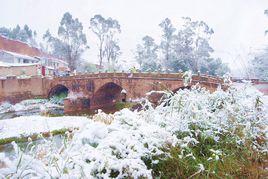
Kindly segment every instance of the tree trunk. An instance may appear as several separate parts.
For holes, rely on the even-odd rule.
[[[102,46],[101,44],[99,51],[100,60],[99,63],[101,69],[102,66],[103,57],[102,54]]]

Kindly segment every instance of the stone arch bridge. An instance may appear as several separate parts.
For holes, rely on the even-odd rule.
[[[184,87],[183,82],[182,74],[170,74],[148,73],[99,73],[95,74],[91,74],[52,78],[40,78],[18,79],[16,78],[0,79],[0,101],[9,101],[13,103],[26,99],[37,98],[48,98],[63,91],[68,91],[69,95],[65,102],[65,110],[81,110],[88,109],[92,110],[101,108],[104,106],[111,105],[118,101],[122,101],[122,102],[144,97],[147,92],[152,91],[168,90],[175,91],[183,87]],[[213,91],[222,83],[222,79],[209,76],[193,76],[191,85],[198,83],[202,86],[207,88],[208,90]]]

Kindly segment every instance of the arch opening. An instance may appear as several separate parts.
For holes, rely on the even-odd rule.
[[[95,93],[92,99],[92,105],[94,109],[98,109],[108,107],[114,106],[117,102],[126,102],[126,94],[124,93],[122,93],[123,88],[120,86],[112,82],[108,82],[110,83],[107,83],[98,89]]]
[[[48,97],[50,99],[54,97],[55,97],[63,99],[67,97],[68,95],[69,90],[66,86],[62,85],[56,85],[56,86],[52,88],[49,92]]]

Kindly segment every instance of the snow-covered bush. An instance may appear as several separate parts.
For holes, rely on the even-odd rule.
[[[183,74],[182,78],[183,76],[183,80],[184,86],[188,86],[188,83],[189,85],[192,81],[192,77],[193,75],[191,70],[187,71]]]
[[[96,114],[92,117],[93,121],[96,121],[101,122],[107,124],[111,124],[114,119],[114,115],[112,114],[107,114],[103,112],[101,112],[103,111],[99,109],[97,114]]]
[[[0,106],[0,113],[4,113],[9,112],[12,108],[12,104],[11,104],[7,102],[3,102]]]
[[[122,110],[112,115],[106,115],[100,112],[88,125],[76,132],[72,138],[66,141],[62,147],[58,149],[50,143],[40,144],[39,148],[46,148],[46,152],[41,155],[30,153],[24,153],[23,163],[32,162],[36,165],[27,165],[27,178],[40,176],[57,178],[71,176],[75,178],[152,178],[156,176],[171,178],[193,177],[197,176],[226,177],[235,176],[242,177],[247,174],[245,168],[253,156],[261,160],[263,156],[267,156],[267,119],[261,94],[248,84],[238,90],[232,86],[226,91],[219,89],[213,94],[197,85],[190,90],[180,90],[174,94],[160,105],[155,108],[147,101],[143,110],[134,112],[127,109]],[[0,173],[6,176],[12,176],[8,172],[16,163],[19,157],[15,155],[15,160],[9,160],[1,155],[1,162],[5,164]]]

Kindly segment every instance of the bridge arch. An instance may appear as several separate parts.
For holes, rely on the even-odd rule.
[[[117,102],[125,102],[126,100],[126,93],[122,92],[123,88],[117,84],[113,82],[108,82],[101,86],[94,94],[91,101],[92,101],[92,108],[96,109],[100,108],[104,106],[112,106]]]
[[[62,94],[64,94],[68,95],[69,91],[69,90],[65,85],[59,84],[51,88],[48,94],[48,97],[49,99],[54,96],[58,96]]]

